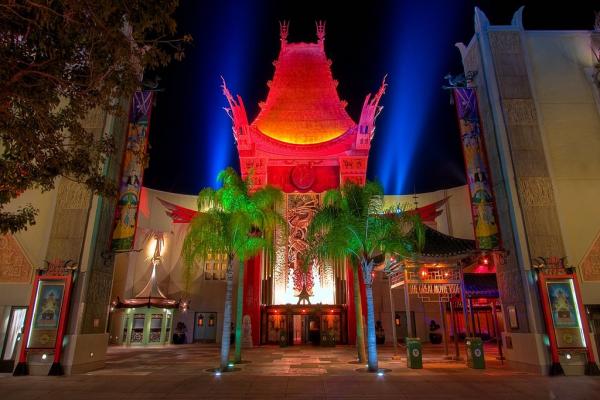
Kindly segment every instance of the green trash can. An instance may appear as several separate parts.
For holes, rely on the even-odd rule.
[[[485,369],[485,364],[483,344],[481,338],[475,337],[467,337],[465,339],[467,358],[467,367],[475,369]]]
[[[407,358],[407,367],[413,369],[422,369],[422,347],[421,343],[420,338],[406,338]]]

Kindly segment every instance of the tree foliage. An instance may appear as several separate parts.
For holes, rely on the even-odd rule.
[[[314,244],[310,256],[327,259],[342,259],[350,257],[357,261],[365,261],[369,263],[382,254],[395,254],[401,257],[411,257],[423,243],[424,237],[423,227],[418,216],[410,213],[403,212],[403,207],[384,208],[383,199],[383,189],[377,182],[367,182],[363,187],[349,182],[340,189],[331,190],[325,193],[322,205],[314,217],[309,227],[309,241]]]
[[[5,206],[25,190],[37,188],[43,191],[53,189],[56,177],[63,176],[84,183],[97,193],[108,195],[116,193],[116,183],[108,180],[102,173],[102,167],[114,148],[114,144],[105,132],[93,132],[84,128],[82,122],[91,110],[97,110],[115,113],[123,112],[119,99],[127,99],[140,86],[143,73],[167,64],[174,58],[181,59],[183,55],[183,45],[192,39],[186,35],[176,39],[176,22],[173,16],[179,0],[122,0],[108,1],[86,0],[5,0],[0,3],[0,57],[2,64],[0,71],[0,233],[15,232],[34,222],[36,211],[31,205],[12,213],[5,210]]]
[[[227,256],[226,289],[222,336],[220,370],[228,369],[229,357],[229,336],[231,320],[234,259],[239,260],[236,329],[236,362],[241,361],[241,349],[243,293],[243,268],[244,262],[264,249],[272,253],[276,226],[284,225],[284,220],[276,210],[283,197],[282,191],[268,185],[250,194],[251,180],[242,180],[232,168],[228,168],[219,174],[218,179],[222,184],[221,189],[204,188],[198,196],[198,214],[191,222],[184,241],[182,253],[185,261],[184,280],[188,286],[198,261],[204,260],[218,254]]]
[[[373,270],[378,259],[386,255],[394,255],[399,258],[412,257],[424,243],[424,228],[418,216],[402,211],[402,207],[384,210],[384,191],[378,183],[367,182],[363,187],[352,183],[346,183],[342,188],[326,192],[322,205],[313,218],[308,231],[309,241],[312,245],[307,257],[322,259],[336,259],[341,260],[347,257],[360,265],[366,288],[368,369],[376,372],[378,368],[372,289]]]
[[[269,186],[259,189],[253,193],[249,192],[250,180],[244,180],[230,167],[218,174],[218,180],[222,185],[220,189],[204,188],[199,194],[197,204],[199,212],[196,217],[192,220],[184,242],[183,253],[187,268],[194,268],[197,260],[203,260],[214,254],[224,254],[244,261],[257,254],[259,250],[266,249],[272,252],[274,232],[277,226],[281,226],[284,222],[280,214],[276,211],[275,207],[283,198],[283,194],[279,189]]]

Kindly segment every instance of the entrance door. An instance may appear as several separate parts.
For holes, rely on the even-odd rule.
[[[320,345],[320,319],[317,315],[312,315],[308,317],[308,341],[314,345]]]
[[[198,312],[195,314],[194,337],[194,342],[216,342],[217,312]]]
[[[293,315],[293,344],[301,344],[303,341],[302,333],[303,331],[303,326],[302,315]]]
[[[18,345],[22,338],[23,329],[27,307],[12,307],[11,310],[5,338],[0,360],[0,372],[12,372],[17,354]]]
[[[406,312],[402,311],[401,312],[395,311],[395,326],[397,338],[398,341],[405,342],[405,339],[408,335],[408,326],[406,318]],[[415,314],[411,310],[411,323],[413,332],[416,332],[415,319]]]

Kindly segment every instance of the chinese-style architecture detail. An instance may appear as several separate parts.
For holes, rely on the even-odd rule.
[[[580,269],[582,273],[582,276],[585,281],[600,281],[600,235],[598,235],[587,253],[584,257],[581,263]]]
[[[10,235],[0,235],[0,283],[27,283],[31,281],[33,267],[14,236]]]
[[[171,342],[171,335],[174,309],[179,308],[181,302],[167,297],[162,291],[158,284],[157,271],[162,263],[162,251],[164,247],[164,233],[156,231],[150,231],[146,236],[146,241],[153,241],[154,251],[150,261],[152,266],[149,280],[143,289],[133,298],[120,300],[119,296],[112,304],[111,308],[115,313],[115,318],[120,319],[120,323],[123,328],[121,337],[113,339],[116,343],[127,345],[150,345],[167,344]],[[182,310],[186,309],[187,303],[183,301]]]
[[[253,183],[256,188],[268,183],[280,187],[286,192],[321,192],[336,187],[348,180],[364,184],[370,146],[375,130],[375,121],[382,109],[379,103],[386,89],[385,81],[376,94],[366,96],[359,123],[354,122],[345,110],[346,102],[339,99],[336,82],[331,73],[331,61],[327,58],[324,47],[325,35],[325,23],[317,23],[318,43],[287,43],[289,24],[284,22],[281,26],[281,49],[278,59],[274,62],[275,70],[273,80],[267,83],[270,89],[266,101],[260,104],[260,113],[250,124],[241,97],[232,95],[224,82],[222,88],[229,105],[226,110],[233,122],[233,131],[239,154],[242,177],[246,177],[253,169]]]
[[[161,254],[164,242],[163,234],[159,232],[154,232],[148,237],[155,241],[155,249],[151,260],[152,268],[150,278],[148,282],[145,286],[134,298],[122,300],[118,298],[113,304],[116,308],[126,308],[151,307],[169,309],[179,307],[179,301],[168,298],[161,290],[158,285],[157,276],[157,269],[161,264]]]
[[[338,82],[332,77],[331,62],[325,52],[325,22],[319,21],[316,25],[317,43],[288,43],[289,22],[280,22],[280,54],[273,64],[275,68],[273,79],[267,83],[269,90],[266,101],[260,103],[260,112],[250,123],[242,99],[239,95],[234,97],[223,80],[222,88],[229,105],[226,111],[231,118],[240,161],[241,173],[244,178],[251,176],[254,189],[268,184],[281,188],[286,194],[284,214],[288,222],[287,238],[278,240],[274,263],[263,263],[262,284],[256,278],[246,279],[248,283],[256,282],[271,293],[262,297],[271,300],[265,302],[267,316],[251,323],[252,328],[262,326],[262,335],[252,335],[257,340],[262,337],[262,342],[277,341],[279,337],[270,330],[285,329],[290,335],[290,341],[298,341],[302,322],[294,315],[311,312],[316,315],[310,325],[319,329],[334,329],[339,340],[346,341],[346,319],[344,306],[348,297],[345,268],[317,264],[301,269],[300,259],[307,246],[306,230],[319,203],[319,193],[338,187],[346,181],[365,184],[369,152],[375,129],[375,122],[382,109],[379,104],[386,88],[385,80],[375,95],[366,95],[358,124],[346,112],[347,103],[339,98],[337,91]],[[308,307],[289,311],[284,321],[274,308],[278,305],[302,303]],[[255,304],[245,304],[244,313],[254,318],[260,316]],[[327,318],[320,320],[318,308],[324,304],[328,305]]]

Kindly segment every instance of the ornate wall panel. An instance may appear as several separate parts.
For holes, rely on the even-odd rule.
[[[13,235],[0,235],[0,283],[30,283],[33,271],[33,267],[27,258],[23,250]]]

